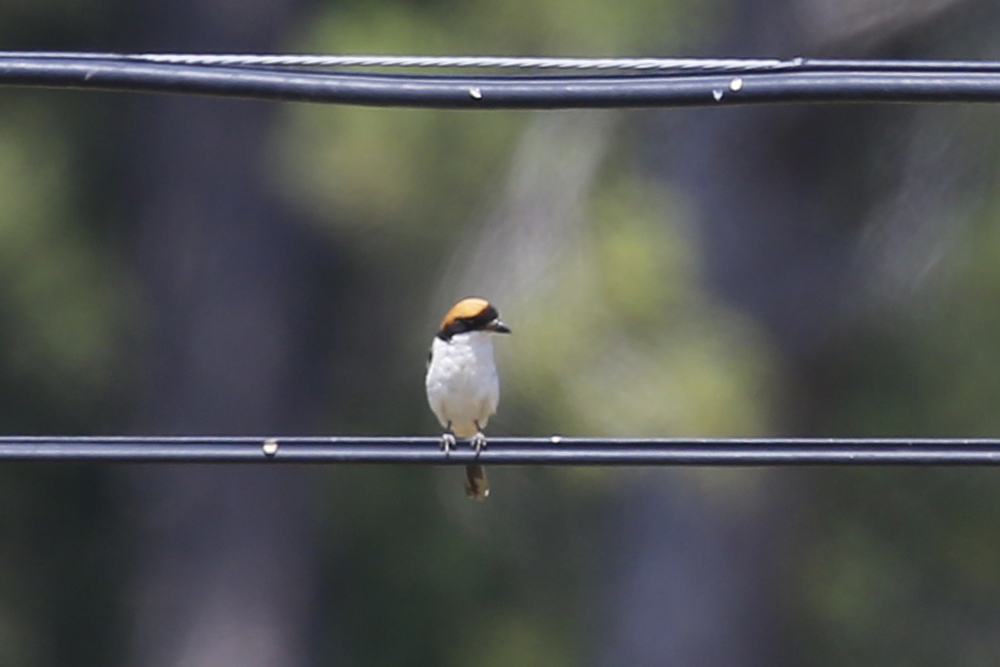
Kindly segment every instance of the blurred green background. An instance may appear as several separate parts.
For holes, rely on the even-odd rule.
[[[489,297],[516,333],[497,345],[504,396],[490,434],[910,436],[997,436],[1000,425],[1000,145],[993,106],[835,106],[599,112],[471,112],[382,109],[0,88],[0,429],[8,433],[435,434],[421,387],[426,349],[444,309],[467,293]],[[338,665],[990,665],[1000,656],[1000,477],[990,469],[693,470],[493,469],[489,502],[468,502],[457,469],[362,467],[256,470],[216,466],[111,466],[7,464],[0,466],[0,665],[12,667]],[[3,49],[603,56],[662,55],[999,58],[1000,11],[986,0],[744,0],[628,2],[390,0],[306,2],[8,0],[0,5]]]

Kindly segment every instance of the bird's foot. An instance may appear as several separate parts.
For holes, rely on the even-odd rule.
[[[475,435],[471,438],[470,443],[472,447],[475,451],[477,456],[487,447],[487,438],[481,431],[477,431]]]
[[[442,434],[440,449],[448,456],[451,450],[455,448],[456,444],[456,439],[454,433],[447,431]]]

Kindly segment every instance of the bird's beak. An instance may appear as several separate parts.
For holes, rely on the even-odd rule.
[[[495,333],[510,334],[511,330],[502,322],[498,319],[490,323],[486,328],[490,331]]]

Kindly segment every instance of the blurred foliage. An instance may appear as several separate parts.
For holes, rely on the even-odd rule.
[[[125,394],[121,343],[126,339],[129,292],[118,258],[95,228],[90,228],[78,202],[80,178],[73,153],[76,139],[66,131],[80,121],[67,121],[42,95],[7,94],[0,103],[0,424],[6,433],[49,433],[118,430],[112,423],[125,408],[114,406]],[[102,664],[117,650],[112,629],[117,617],[115,572],[121,564],[116,534],[111,528],[116,519],[107,484],[109,472],[94,467],[21,464],[0,467],[0,664],[27,667],[61,664]]]
[[[508,370],[504,377],[513,406],[503,408],[519,411],[515,421],[532,420],[536,431],[575,434],[635,436],[664,434],[687,435],[761,434],[769,431],[768,418],[773,380],[773,365],[763,338],[750,322],[733,311],[715,305],[699,285],[692,241],[685,232],[685,215],[676,195],[627,171],[614,174],[595,189],[588,207],[590,232],[578,251],[563,258],[566,267],[549,290],[531,295],[530,303],[515,311],[518,338],[497,354]]]
[[[122,620],[120,603],[121,577],[130,550],[121,537],[121,518],[107,470],[96,466],[37,464],[5,464],[0,471],[0,663],[12,667],[44,667],[50,665],[96,665],[113,663],[122,649],[119,637]]]
[[[469,113],[302,105],[290,109],[293,121],[280,145],[286,167],[280,177],[291,202],[307,211],[313,219],[331,225],[360,245],[377,261],[383,255],[385,264],[414,245],[441,255],[469,211],[474,208],[488,179],[500,175],[507,147],[511,144],[518,128],[517,114],[500,113],[484,118]],[[475,159],[442,159],[447,156],[475,156]],[[447,196],[442,196],[442,184],[447,184]]]
[[[996,556],[1000,538],[995,519],[998,473],[992,470],[936,470],[890,471],[861,470],[808,475],[814,501],[804,517],[810,526],[804,553],[800,555],[797,582],[802,599],[805,642],[818,665],[952,665],[969,666],[991,664],[1000,647],[994,631],[1000,587],[1000,565]]]
[[[806,477],[813,501],[801,516],[807,535],[799,562],[799,602],[807,619],[806,636],[825,650],[816,653],[816,665],[991,665],[1000,649],[994,629],[1000,614],[1000,534],[995,516],[1000,499],[1000,472],[989,469],[937,469],[933,470],[891,470],[814,471]],[[816,428],[831,435],[865,434],[895,436],[996,437],[1000,424],[996,407],[1000,399],[1000,380],[996,372],[1000,358],[1000,213],[995,174],[968,229],[946,264],[939,268],[921,298],[921,307],[904,313],[877,311],[863,334],[838,341],[816,371],[816,382],[823,386],[826,408]],[[978,120],[996,117],[992,110]]]
[[[330,560],[321,597],[327,607],[322,617],[337,619],[321,648],[326,654],[348,653],[348,664],[461,664],[473,659],[484,664],[579,664],[580,655],[576,636],[581,610],[573,601],[579,574],[593,559],[591,534],[582,527],[595,519],[596,504],[548,483],[542,474],[491,469],[491,480],[497,489],[487,504],[473,505],[462,495],[460,470],[429,471],[400,468],[367,470],[339,470],[327,475],[319,505],[329,508],[326,555]]]
[[[320,656],[346,655],[348,665],[572,665],[580,662],[581,582],[604,556],[594,536],[616,475],[599,471],[491,470],[495,496],[475,507],[463,498],[458,470],[377,468],[317,473],[324,562],[316,636]],[[689,210],[682,194],[646,180],[627,160],[608,160],[583,207],[587,229],[573,250],[560,257],[552,281],[518,303],[499,305],[517,334],[498,348],[506,396],[491,433],[758,435],[780,429],[785,373],[756,323],[713,301],[701,285]],[[356,392],[380,405],[348,406],[329,419],[365,432],[431,432],[420,382],[426,336],[413,336],[429,319],[423,308],[461,234],[507,171],[514,143],[531,114],[500,111],[487,114],[291,105],[272,139],[273,183],[287,201],[309,217],[365,275],[348,299],[403,305],[388,334],[363,328],[363,336],[388,341],[388,370]],[[820,471],[802,475],[801,545],[789,583],[807,665],[979,665],[995,661],[1000,569],[996,511],[1000,490],[992,470]],[[113,415],[128,408],[123,353],[130,335],[131,287],[92,204],[95,165],[79,152],[92,141],[68,97],[5,92],[0,110],[0,419],[5,432],[114,431]],[[811,370],[826,397],[813,429],[829,435],[996,435],[1000,427],[1000,200],[995,181],[974,224],[916,306],[903,313],[877,310],[866,328],[834,341]],[[115,606],[121,583],[119,518],[108,476],[96,468],[17,465],[0,468],[0,664],[13,667],[108,664],[121,640]],[[675,52],[716,25],[718,9],[688,2],[361,1],[322,4],[288,43],[296,50],[334,52],[624,55]],[[6,3],[0,25],[43,26],[91,13],[75,0]],[[748,482],[743,472],[705,476],[720,496]],[[975,119],[987,141],[995,141],[994,112]],[[26,27],[10,43],[38,40]]]
[[[21,383],[54,394],[48,400],[88,403],[115,378],[116,352],[124,322],[125,283],[116,256],[84,227],[72,208],[76,184],[72,182],[71,159],[67,154],[68,142],[56,117],[35,101],[29,99],[0,115],[0,321],[0,351],[5,372]]]
[[[120,416],[130,408],[124,353],[130,333],[131,290],[118,254],[106,235],[107,221],[95,219],[101,197],[87,191],[104,165],[93,149],[94,109],[71,94],[4,89],[0,101],[0,429],[6,433],[118,432],[124,427]],[[121,571],[127,549],[119,539],[120,521],[108,469],[93,466],[6,464],[0,468],[0,664],[16,667],[113,664],[119,651]],[[91,5],[70,0],[46,2],[9,2],[0,7],[0,30],[6,48],[40,48],[71,44],[98,24],[102,15]]]

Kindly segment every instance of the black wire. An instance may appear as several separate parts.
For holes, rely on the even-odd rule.
[[[748,71],[739,75],[675,73],[647,74],[528,76],[441,76],[286,70],[266,67],[165,64],[114,58],[0,53],[0,85],[196,94],[366,105],[467,109],[532,109],[705,106],[791,102],[1000,102],[1000,74],[997,63],[858,61],[802,61],[801,67],[769,72]]]
[[[847,438],[826,439],[720,438],[672,439],[576,438],[555,436],[527,438],[491,438],[479,461],[492,465],[719,466],[892,465],[1000,465],[1000,439],[881,439]],[[475,458],[475,453],[463,442],[447,456],[440,450],[438,437],[265,437],[57,436],[0,436],[0,461],[64,461],[194,463],[295,463],[466,464]]]

